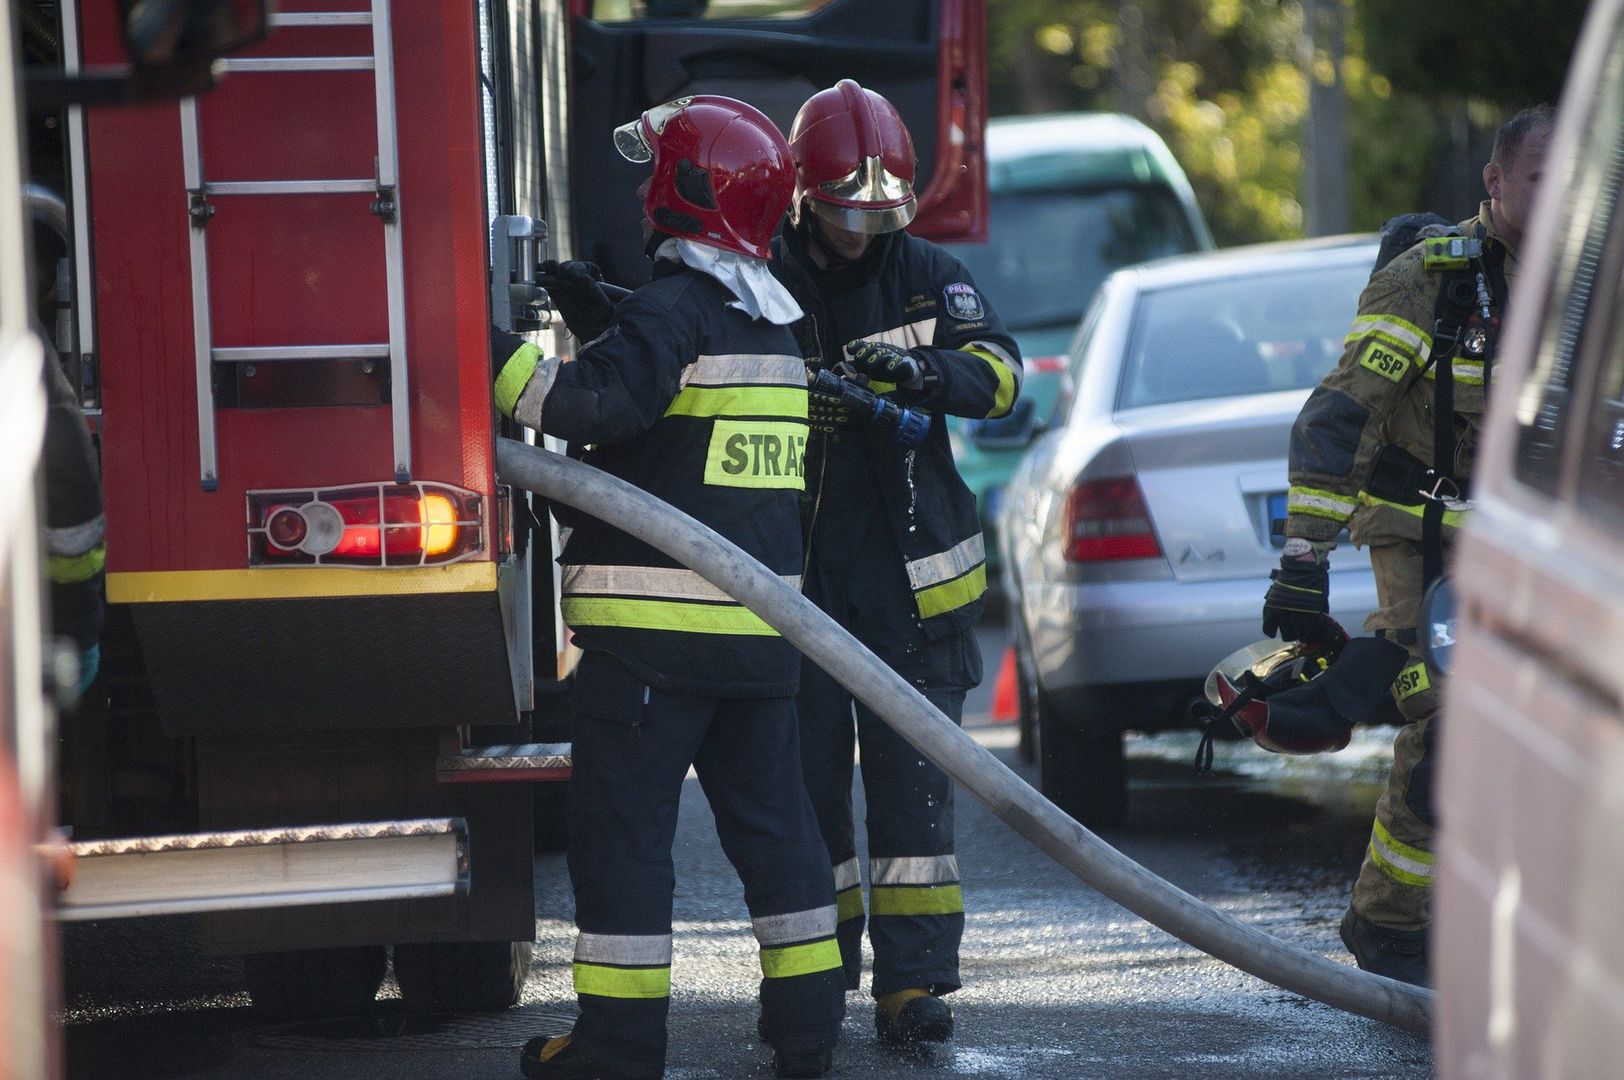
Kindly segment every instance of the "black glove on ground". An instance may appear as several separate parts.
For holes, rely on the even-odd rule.
[[[1270,573],[1272,583],[1266,595],[1262,612],[1262,630],[1265,637],[1274,637],[1277,630],[1282,640],[1316,642],[1324,640],[1329,633],[1328,604],[1328,564],[1311,551],[1304,555],[1289,554],[1282,557],[1280,568]]]
[[[599,284],[602,279],[601,271],[594,263],[578,260],[562,262],[547,259],[537,267],[542,283],[568,330],[583,342],[592,340],[604,332],[612,319],[614,306]]]

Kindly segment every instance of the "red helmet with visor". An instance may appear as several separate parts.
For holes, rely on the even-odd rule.
[[[653,172],[644,201],[645,218],[660,232],[757,258],[769,258],[771,239],[788,206],[795,184],[789,148],[780,131],[768,117],[744,102],[721,96],[696,94],[645,111],[640,118],[614,130],[615,148],[632,162],[653,162]]]
[[[868,234],[888,233],[905,227],[918,211],[914,190],[916,162],[911,136],[896,109],[882,96],[847,78],[809,98],[799,111],[791,127],[790,144],[796,171],[795,214],[808,207],[820,220],[847,231]]]

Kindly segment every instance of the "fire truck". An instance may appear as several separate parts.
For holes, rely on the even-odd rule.
[[[557,531],[544,507],[502,485],[493,465],[495,438],[515,436],[491,405],[489,327],[530,334],[544,350],[568,357],[571,341],[553,321],[536,264],[545,257],[590,259],[626,288],[647,278],[635,191],[643,176],[613,153],[610,131],[650,106],[691,93],[723,93],[756,103],[785,128],[811,92],[851,76],[897,103],[917,138],[923,194],[916,232],[941,240],[984,236],[984,0],[857,0],[664,4],[579,0],[285,0],[187,0],[198,19],[230,16],[266,31],[202,73],[220,83],[208,92],[103,110],[64,96],[62,109],[31,119],[32,172],[61,202],[55,250],[36,251],[36,279],[56,279],[57,342],[100,448],[107,522],[107,624],[99,683],[60,727],[57,776],[76,872],[54,909],[66,921],[199,912],[206,946],[241,955],[255,1006],[278,1012],[334,1012],[373,1000],[389,959],[408,1005],[433,1011],[501,1009],[515,1002],[528,967],[534,926],[533,842],[556,831],[568,769],[567,636],[555,604]],[[100,0],[20,0],[25,52],[51,53],[70,84],[134,53],[139,6]]]

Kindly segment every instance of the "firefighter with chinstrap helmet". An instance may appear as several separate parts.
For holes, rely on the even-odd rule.
[[[570,1036],[532,1039],[520,1056],[525,1075],[570,1080],[662,1076],[671,978],[672,842],[683,779],[692,764],[710,801],[724,847],[740,873],[761,952],[761,1033],[773,1047],[779,1076],[822,1076],[829,1070],[843,1009],[833,880],[801,774],[794,703],[799,655],[758,617],[692,571],[614,528],[583,515],[563,549],[563,616],[584,651],[570,699],[575,716],[569,859],[578,931],[573,973],[581,1014]],[[578,296],[573,311],[604,315],[606,326],[570,326],[586,342],[575,361],[564,365],[515,338],[503,337],[495,398],[503,412],[538,430],[591,447],[584,459],[696,517],[792,583],[800,575],[799,503],[808,412],[804,367],[790,327],[801,311],[767,269],[768,244],[793,190],[793,169],[783,136],[759,110],[725,97],[695,96],[652,109],[614,134],[623,157],[653,165],[642,194],[654,280],[614,306]],[[579,263],[559,275],[579,293],[593,288]]]
[[[1549,107],[1522,111],[1500,128],[1483,178],[1490,197],[1477,216],[1440,235],[1427,236],[1374,274],[1364,292],[1341,361],[1310,396],[1295,424],[1291,441],[1286,550],[1264,604],[1263,631],[1290,640],[1319,641],[1328,607],[1327,555],[1344,526],[1357,544],[1369,545],[1380,604],[1365,628],[1406,648],[1410,656],[1391,687],[1405,722],[1395,740],[1392,773],[1378,804],[1370,842],[1341,935],[1361,968],[1411,982],[1427,982],[1426,944],[1434,866],[1432,784],[1437,727],[1438,677],[1422,660],[1417,634],[1424,588],[1444,571],[1455,531],[1469,507],[1470,482],[1484,405],[1493,378],[1494,345],[1553,122]]]
[[[807,595],[956,721],[967,690],[980,682],[981,665],[973,633],[986,585],[983,544],[974,499],[955,468],[942,413],[985,418],[1009,413],[1023,373],[1016,345],[964,267],[944,250],[901,231],[917,212],[912,138],[891,103],[849,79],[805,102],[789,135],[799,182],[790,222],[774,246],[774,269],[806,312],[798,333],[812,375],[844,375],[916,416],[939,415],[929,426],[875,423],[878,414],[850,409],[845,398],[814,393],[807,459]],[[941,996],[959,987],[958,954],[965,919],[953,838],[952,788],[944,775],[822,671],[808,664],[798,702],[806,776],[835,871],[840,910],[840,942],[850,990],[858,987],[865,914],[851,811],[854,739],[860,746],[866,796],[870,894],[868,930],[873,949],[877,1032],[889,1043],[940,1041],[950,1036],[954,1017]]]

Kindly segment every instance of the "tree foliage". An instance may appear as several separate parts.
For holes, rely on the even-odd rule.
[[[1477,101],[1471,114],[1490,126],[1509,108],[1553,97],[1578,25],[1577,0],[1481,0],[1467,20],[1456,5],[1397,0],[1003,0],[990,6],[989,35],[993,113],[1086,109],[1127,112],[1147,122],[1165,138],[1184,167],[1220,244],[1302,235],[1304,223],[1302,186],[1310,81],[1339,86],[1347,101],[1345,164],[1353,227],[1372,229],[1394,213],[1418,208],[1444,147],[1440,134],[1445,117],[1459,116],[1468,95]],[[1340,56],[1305,32],[1305,3],[1337,6],[1345,32]],[[1525,36],[1490,29],[1509,26],[1539,27],[1539,47],[1530,48]],[[1461,78],[1462,62],[1473,64],[1480,73]]]
[[[1432,99],[1461,95],[1478,98],[1510,110],[1557,99],[1585,12],[1584,0],[1477,0],[1466,19],[1458,5],[1417,3],[1412,0],[1359,0],[1358,11],[1370,62],[1398,87]]]

